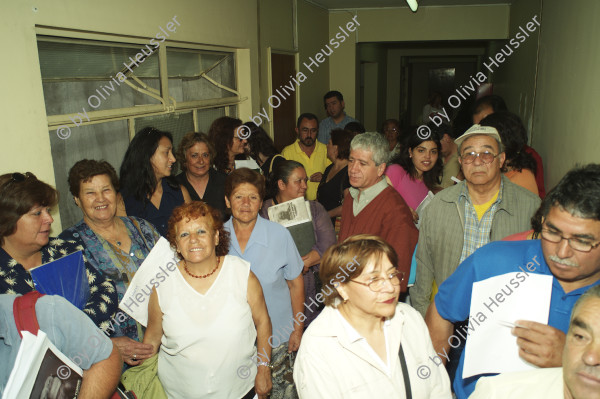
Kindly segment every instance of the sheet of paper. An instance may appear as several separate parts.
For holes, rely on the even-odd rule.
[[[157,287],[167,279],[172,277],[176,270],[178,260],[176,254],[171,248],[169,242],[162,236],[150,252],[140,267],[135,274],[123,298],[119,304],[119,308],[124,311],[145,327],[147,326],[148,316],[148,304],[150,295],[153,287]]]
[[[516,337],[511,334],[510,323],[514,324],[516,320],[528,320],[547,324],[549,315],[552,286],[552,276],[521,272],[509,273],[487,279],[473,284],[469,324],[466,332],[462,330],[455,332],[455,336],[460,340],[460,332],[466,337],[468,332],[468,337],[465,350],[465,362],[463,372],[463,378],[486,373],[498,373],[529,370],[537,368],[519,357]],[[451,345],[456,346],[457,339],[451,338]]]
[[[235,169],[246,168],[252,169],[255,170],[260,170],[260,167],[254,159],[250,158],[249,159],[243,160],[235,160]]]

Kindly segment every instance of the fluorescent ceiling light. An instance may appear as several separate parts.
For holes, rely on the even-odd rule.
[[[406,0],[410,8],[413,12],[416,12],[418,8],[418,5],[417,0]]]

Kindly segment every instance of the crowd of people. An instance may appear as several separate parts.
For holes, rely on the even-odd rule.
[[[88,349],[80,398],[111,397],[124,373],[150,369],[153,394],[139,397],[200,398],[453,398],[600,398],[600,175],[600,164],[574,167],[546,195],[541,158],[527,143],[527,132],[518,116],[508,111],[502,99],[494,95],[481,98],[471,107],[471,125],[464,129],[430,121],[441,107],[441,95],[434,93],[422,116],[430,129],[427,137],[391,118],[384,122],[380,132],[368,132],[345,112],[343,94],[331,90],[323,98],[328,117],[321,121],[313,113],[301,113],[296,125],[297,140],[278,153],[269,135],[258,125],[227,116],[214,120],[207,134],[192,131],[175,144],[171,133],[148,127],[137,132],[126,152],[118,173],[107,161],[83,159],[73,165],[68,174],[69,191],[83,215],[79,222],[51,238],[52,211],[60,194],[30,172],[0,175],[0,293],[0,353],[5,361],[0,370],[0,394],[5,386],[21,345],[12,311],[13,298],[35,290],[30,270],[78,250],[82,251],[89,288],[87,303],[80,310],[58,296],[42,297],[35,307],[40,327],[68,358],[82,349],[86,339],[102,330],[100,345]],[[463,378],[466,339],[454,347],[450,338],[469,328],[475,283],[516,272],[532,258],[537,259],[536,273],[553,279],[547,323],[514,320],[513,334],[521,358],[540,370],[493,375],[489,373]],[[149,291],[147,326],[117,309],[136,273],[163,236],[177,255],[171,273]],[[305,249],[286,227],[269,219],[270,208],[305,198],[315,237]],[[236,166],[236,160],[256,160],[257,170]]]

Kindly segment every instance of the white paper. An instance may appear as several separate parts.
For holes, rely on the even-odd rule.
[[[82,369],[53,345],[44,332],[39,330],[36,336],[27,331],[22,331],[22,339],[14,365],[4,390],[2,399],[26,399],[30,398],[38,375],[55,374],[62,380],[68,379],[72,380],[69,368],[79,376],[75,378],[81,378],[83,373]],[[65,365],[61,365],[55,370],[39,370],[46,357],[46,351],[51,350],[54,354]]]
[[[235,169],[246,168],[252,169],[255,170],[260,170],[260,167],[254,159],[250,158],[249,159],[243,160],[235,160]]]
[[[152,249],[140,267],[135,274],[123,298],[119,304],[119,308],[123,310],[141,324],[147,327],[148,315],[148,304],[151,291],[153,287],[158,287],[161,281],[172,277],[176,270],[178,260],[176,253],[172,250],[168,241],[162,236]]]
[[[527,320],[547,324],[549,315],[553,276],[529,273],[525,271],[515,273],[509,273],[487,279],[473,284],[468,334],[465,352],[465,362],[463,370],[463,378],[486,373],[499,373],[530,370],[537,368],[519,357],[519,350],[516,342],[517,338],[511,334],[511,329],[506,323],[513,323],[517,320]],[[451,345],[456,345],[457,339],[452,339]],[[456,331],[454,336],[460,337]]]
[[[270,220],[280,224],[285,227],[291,227],[308,221],[312,221],[312,217],[310,209],[310,204],[302,196],[293,200],[288,201],[272,206],[268,208],[268,215]]]
[[[419,218],[419,219],[416,224],[417,229],[419,229],[420,225],[420,221],[422,216],[423,211],[429,204],[434,197],[435,195],[431,192],[433,191],[428,191],[427,195],[425,197],[418,206],[416,210],[414,211],[418,214]]]

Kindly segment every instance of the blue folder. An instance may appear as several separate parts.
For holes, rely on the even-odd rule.
[[[41,293],[51,295],[59,295],[65,298],[79,309],[83,309],[89,299],[90,291],[82,251],[78,251],[30,270],[34,284],[36,290]]]

